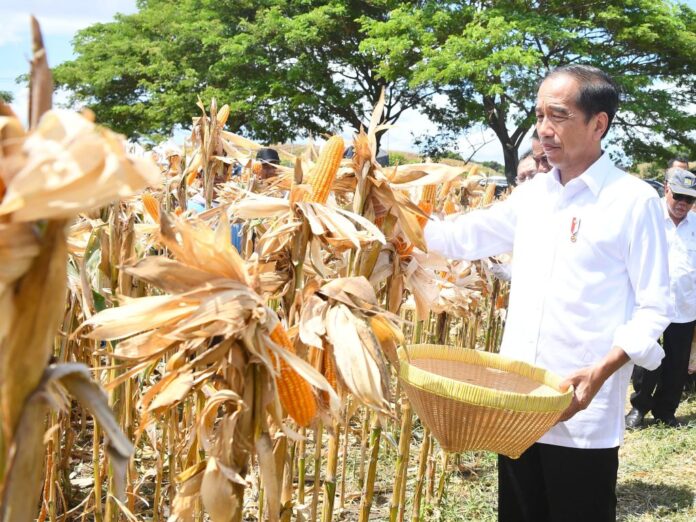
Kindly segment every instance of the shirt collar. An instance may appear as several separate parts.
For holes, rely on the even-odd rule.
[[[596,198],[599,194],[611,169],[614,165],[605,151],[602,151],[602,155],[585,171],[581,175],[576,178],[582,182],[588,187]],[[556,166],[551,171],[552,177],[560,184],[560,172]]]

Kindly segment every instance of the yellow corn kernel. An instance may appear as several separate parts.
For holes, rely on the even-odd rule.
[[[421,201],[418,206],[428,217],[425,217],[420,215],[416,216],[419,224],[423,229],[428,221],[428,218],[432,214],[434,207],[433,203],[425,201]]]
[[[160,223],[160,215],[159,204],[157,200],[149,193],[144,193],[142,196],[142,202],[144,208],[150,216],[156,223]]]
[[[323,375],[335,391],[338,391],[336,368],[332,350],[332,346],[328,344],[324,344],[323,355]],[[321,391],[322,398],[326,403],[330,400],[327,392]]]
[[[400,234],[393,240],[393,244],[397,253],[402,257],[410,255],[414,249],[414,245],[405,240]]]
[[[305,200],[311,202],[326,203],[332,185],[344,154],[344,141],[341,136],[335,135],[329,139],[322,149],[315,166],[313,172],[310,182],[312,188],[311,192]]]
[[[217,113],[216,119],[219,126],[222,127],[224,126],[229,116],[230,110],[229,105],[225,104]]]
[[[376,336],[380,343],[391,340],[393,340],[401,344],[405,343],[405,338],[402,331],[393,325],[386,319],[378,315],[376,315],[370,318],[370,324]]]
[[[336,364],[334,360],[330,345],[324,345],[324,376],[334,390],[338,390],[338,380],[336,377]]]
[[[482,206],[490,205],[493,201],[495,194],[496,185],[495,182],[491,182],[486,185],[482,203]]]
[[[454,203],[449,199],[447,199],[444,204],[443,209],[444,213],[448,215],[456,212],[456,208]]]
[[[291,418],[301,426],[306,427],[316,415],[317,408],[316,399],[311,387],[285,360],[280,358],[280,373],[275,380],[281,404]],[[282,325],[278,323],[270,334],[270,338],[276,344],[295,354],[294,347]],[[276,357],[271,353],[272,361],[276,364]]]
[[[430,184],[432,185],[427,185],[423,187],[420,201],[421,203],[425,202],[430,204],[430,205],[434,206],[436,197],[437,186],[434,184]]]

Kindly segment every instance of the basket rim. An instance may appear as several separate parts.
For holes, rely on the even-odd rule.
[[[511,410],[521,412],[562,412],[569,406],[573,395],[573,387],[562,393],[559,388],[562,379],[554,373],[522,361],[515,360],[501,355],[472,349],[433,344],[417,344],[398,348],[398,355],[400,362],[399,377],[412,387],[446,398],[474,405],[497,409]],[[557,390],[560,394],[552,396],[534,396],[527,394],[492,389],[441,376],[416,367],[410,364],[410,359],[432,358],[442,360],[454,360],[505,371],[516,373]]]

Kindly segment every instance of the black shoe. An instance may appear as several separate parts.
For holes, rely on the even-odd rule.
[[[636,429],[642,426],[645,414],[636,408],[632,408],[625,418],[625,424],[628,429]]]
[[[673,416],[668,416],[664,417],[655,417],[655,422],[658,424],[662,424],[668,427],[677,428],[681,426],[681,423]]]

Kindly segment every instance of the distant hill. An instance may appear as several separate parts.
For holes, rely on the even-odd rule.
[[[386,149],[390,159],[390,165],[398,164],[421,163],[423,160],[421,156],[413,152]],[[502,173],[476,162],[470,161],[468,164],[464,161],[452,159],[442,159],[440,162],[448,165],[466,167],[465,166],[479,165],[479,173],[486,176],[499,175],[504,175]],[[292,144],[280,144],[274,145],[281,148],[294,155],[300,155],[306,148],[307,144]]]

